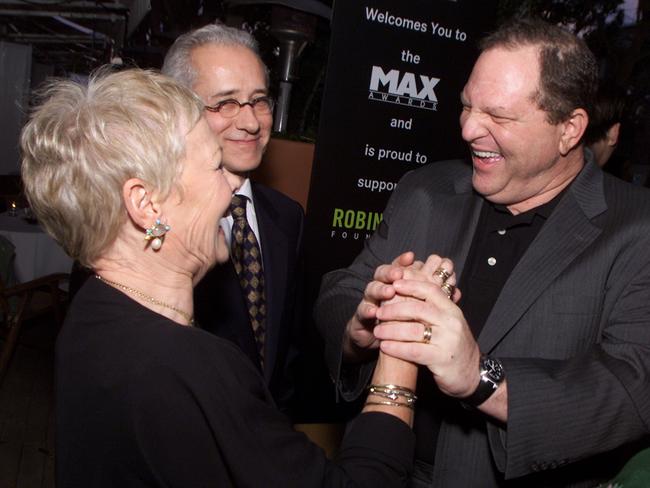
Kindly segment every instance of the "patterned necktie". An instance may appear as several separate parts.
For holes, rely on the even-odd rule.
[[[233,195],[230,209],[233,220],[231,247],[233,261],[243,292],[251,324],[257,345],[261,366],[264,366],[264,352],[265,330],[266,306],[263,269],[260,248],[255,235],[248,222],[246,212],[247,197],[240,195]]]

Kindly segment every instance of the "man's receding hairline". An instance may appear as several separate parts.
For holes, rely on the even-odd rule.
[[[240,43],[227,43],[216,41],[210,41],[193,46],[189,51],[189,61],[188,66],[192,72],[192,90],[196,82],[198,75],[198,69],[195,63],[195,54],[198,49],[212,47],[220,49],[235,48],[235,49],[240,48],[245,50],[252,54],[257,61],[261,72],[265,87],[265,90],[269,91],[269,83],[267,71],[267,68],[258,52],[250,47]]]

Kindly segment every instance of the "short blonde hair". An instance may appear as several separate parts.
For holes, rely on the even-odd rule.
[[[67,80],[52,81],[40,92],[42,103],[35,109],[21,134],[22,174],[26,195],[36,215],[49,234],[59,242],[70,256],[89,266],[115,239],[127,216],[122,198],[122,186],[129,178],[138,177],[158,191],[161,199],[166,198],[176,183],[182,168],[180,162],[184,155],[186,136],[202,116],[203,104],[194,94],[171,79],[156,72],[136,69],[113,72],[103,68],[92,74],[86,86]]]

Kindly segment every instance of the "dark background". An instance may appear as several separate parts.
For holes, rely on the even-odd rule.
[[[260,42],[265,61],[271,68],[276,81],[278,73],[279,42],[271,33],[271,10],[276,3],[303,7],[315,2],[331,8],[332,0],[280,0],[240,1],[241,6],[233,6],[238,1],[190,0],[57,1],[47,3],[38,0],[0,0],[0,40],[16,43],[25,43],[33,46],[32,85],[37,85],[48,75],[67,76],[73,73],[85,74],[119,56],[127,64],[158,68],[168,47],[179,34],[217,19],[252,30]],[[638,0],[639,24],[622,26],[623,17],[614,13],[624,2],[620,0],[499,0],[497,8],[498,23],[515,15],[532,15],[567,25],[575,31],[582,33],[603,64],[603,77],[611,78],[630,92],[630,113],[636,123],[650,114],[650,0]],[[317,18],[313,42],[308,43],[298,61],[293,91],[288,133],[290,137],[312,140],[316,137],[330,38],[330,27],[327,19]],[[86,34],[53,18],[57,16],[72,21],[91,32]],[[395,6],[408,3],[394,1]],[[646,159],[635,163],[648,164]]]

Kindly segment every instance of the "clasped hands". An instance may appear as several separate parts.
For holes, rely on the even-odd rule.
[[[468,396],[475,390],[479,380],[478,368],[480,355],[479,348],[457,303],[460,299],[460,291],[455,289],[456,277],[451,260],[432,254],[425,262],[415,261],[412,251],[399,256],[391,263],[377,268],[352,319],[348,322],[346,355],[351,356],[361,356],[364,351],[380,348],[385,354],[420,365],[426,366],[431,372],[440,390],[447,395],[460,398]]]

